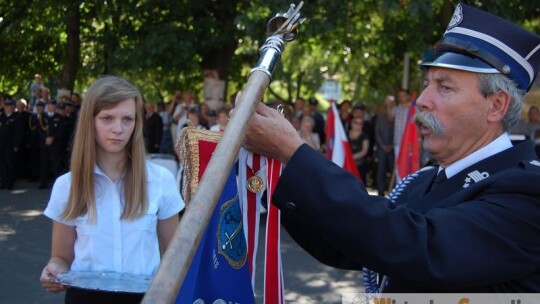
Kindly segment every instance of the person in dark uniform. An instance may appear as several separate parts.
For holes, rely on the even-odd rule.
[[[77,110],[74,104],[70,100],[66,100],[64,103],[65,108],[64,123],[65,150],[65,155],[63,160],[65,171],[69,171],[72,148],[73,137],[75,130],[77,119]]]
[[[51,177],[56,178],[61,171],[61,145],[63,130],[62,118],[56,111],[56,100],[51,99],[46,102],[47,112],[40,116],[43,126],[40,125],[40,152],[40,157],[39,161],[40,165],[40,182],[39,189],[45,189],[50,187]]]
[[[41,169],[40,160],[42,156],[41,153],[41,149],[45,147],[45,141],[47,133],[48,125],[47,120],[45,116],[45,104],[42,100],[38,100],[35,105],[36,113],[30,117],[29,126],[30,130],[29,151],[29,160],[31,171],[31,176],[30,181],[36,181],[41,180]]]
[[[159,153],[160,146],[163,132],[163,122],[161,116],[155,112],[154,108],[154,104],[149,102],[145,102],[144,106],[145,110],[145,118],[143,126],[143,133],[145,141],[145,146],[148,153]]]
[[[8,98],[3,101],[4,111],[0,115],[0,189],[13,189],[17,176],[17,170],[16,166],[17,162],[17,153],[22,145],[23,141],[22,127],[20,125],[20,121],[18,118],[19,113],[14,111],[16,103],[12,98]]]
[[[434,47],[434,56],[420,63],[426,70],[424,89],[417,101],[415,121],[423,138],[423,148],[433,155],[439,165],[425,168],[406,177],[387,198],[368,194],[364,186],[355,177],[303,144],[296,132],[277,111],[260,104],[251,120],[243,146],[251,151],[277,159],[286,164],[274,192],[272,203],[280,209],[282,223],[294,240],[319,261],[335,267],[358,270],[367,267],[381,274],[382,282],[378,287],[368,280],[365,289],[369,292],[407,293],[415,292],[540,293],[540,164],[530,141],[512,145],[508,133],[520,116],[524,95],[530,88],[540,68],[540,37],[505,20],[467,5],[459,4],[443,37]]]
[[[29,122],[32,114],[27,108],[27,100],[21,99],[16,101],[16,111],[17,109],[19,123],[18,124],[21,129],[22,137],[22,143],[17,154],[17,176],[19,179],[22,178],[31,179],[31,170],[30,164],[28,160],[30,156],[30,152],[29,148],[31,144],[30,142],[31,138],[31,132],[29,126]]]
[[[46,140],[46,144],[49,148],[51,169],[49,171],[52,175],[54,181],[58,176],[62,174],[63,168],[63,159],[65,150],[64,117],[57,112],[57,101],[51,98],[47,103],[48,118],[48,126],[49,126]]]
[[[50,174],[51,168],[50,147],[51,143],[48,139],[49,129],[49,114],[44,111],[46,104],[43,100],[38,100],[37,105],[38,130],[39,142],[39,184],[38,189],[45,189],[49,188],[50,184]]]

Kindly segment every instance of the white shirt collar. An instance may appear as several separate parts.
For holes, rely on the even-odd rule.
[[[476,163],[496,154],[505,150],[512,147],[512,144],[509,137],[507,133],[505,132],[487,145],[474,152],[470,154],[464,158],[457,161],[446,168],[445,167],[445,171],[447,178],[449,178],[455,175],[464,169]],[[443,169],[440,166],[439,171]]]
[[[122,183],[125,175],[125,171],[116,181],[114,181],[96,164],[94,164],[94,173],[100,175],[101,175],[115,184],[117,184],[122,181]]]
[[[105,177],[110,180],[110,179],[100,167],[96,164],[94,164],[94,173],[97,174],[101,175]],[[149,182],[153,181],[154,178],[153,177],[150,173],[149,175],[149,170],[151,170],[151,167],[149,166],[147,161],[145,161],[145,163],[147,174],[147,181]],[[119,180],[123,180],[125,175],[125,173],[124,172]]]

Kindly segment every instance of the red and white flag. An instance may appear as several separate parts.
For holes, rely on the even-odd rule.
[[[325,153],[327,158],[339,166],[347,170],[360,179],[361,177],[354,160],[347,136],[346,135],[335,103],[331,100],[331,105],[328,111],[327,116],[326,135],[327,143]]]

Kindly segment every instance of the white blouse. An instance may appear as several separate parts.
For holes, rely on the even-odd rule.
[[[76,228],[77,235],[74,246],[75,257],[71,267],[71,271],[110,271],[150,276],[154,274],[160,262],[160,255],[157,231],[157,221],[167,219],[178,214],[185,207],[176,182],[171,172],[165,168],[147,161],[148,192],[149,206],[145,215],[132,221],[120,219],[123,207],[123,185],[122,181],[115,183],[107,177],[99,167],[95,165],[95,193],[97,216],[95,223],[88,223],[88,215],[81,216],[73,220],[65,220],[60,217],[66,207],[71,184],[71,173],[67,173],[61,176],[55,181],[48,205],[44,212],[46,216],[57,222]]]

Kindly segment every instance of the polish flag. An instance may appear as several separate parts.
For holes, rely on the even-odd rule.
[[[347,170],[360,179],[361,177],[353,158],[352,152],[339,115],[335,102],[331,101],[331,106],[328,111],[327,115],[326,136],[326,140],[327,144],[325,153],[327,158],[339,166]]]

